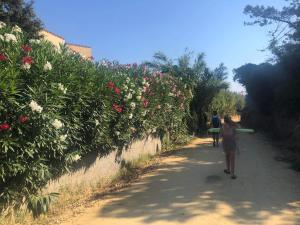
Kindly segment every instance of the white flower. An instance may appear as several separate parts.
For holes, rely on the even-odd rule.
[[[59,83],[58,84],[58,89],[62,91],[64,91],[64,87],[63,84]]]
[[[100,64],[101,66],[108,67],[108,63],[104,60],[102,60]]]
[[[119,131],[115,131],[115,133],[118,137],[120,134],[120,132]]]
[[[124,85],[123,88],[124,91],[127,91],[128,90],[128,86],[126,85]]]
[[[44,64],[44,68],[43,68],[45,72],[50,71],[52,70],[52,66],[50,62],[47,61],[45,65]]]
[[[95,124],[97,127],[100,123],[99,120],[95,119]]]
[[[126,79],[126,83],[129,83],[130,82],[130,78],[128,76]]]
[[[131,114],[133,113],[129,114],[128,118],[131,119],[133,118],[133,114]]]
[[[18,26],[16,25],[12,28],[12,32],[18,33],[22,33],[22,29]]]
[[[60,120],[56,119],[52,122],[52,125],[57,129],[59,129],[63,127],[63,124]]]
[[[15,35],[14,34],[6,33],[4,34],[5,40],[5,41],[10,42],[17,42],[17,39]]]
[[[63,135],[59,135],[61,136],[59,137],[60,141],[65,141],[67,137],[67,134]]]
[[[28,63],[24,63],[26,64],[22,64],[21,68],[25,70],[29,70],[31,67],[32,66]]]
[[[67,88],[64,87],[63,84],[59,83],[58,84],[58,89],[61,90],[65,95],[67,91]]]
[[[168,95],[169,97],[173,97],[174,95],[174,94],[170,92]]]
[[[29,105],[29,106],[33,112],[36,112],[41,113],[43,109],[43,107],[39,106],[38,103],[33,100],[32,100]]]
[[[75,162],[81,159],[81,156],[77,154],[73,157],[72,156],[72,161]]]
[[[149,87],[150,85],[147,81],[144,85],[145,87]]]
[[[86,55],[81,53],[79,53],[82,58],[86,58]]]
[[[32,44],[39,44],[40,42],[40,40],[38,39],[31,39],[28,41]]]
[[[4,41],[4,36],[0,34],[0,40],[3,41]]]
[[[130,127],[130,131],[133,133],[137,130],[133,127]]]
[[[132,82],[130,85],[131,88],[134,88],[135,86],[134,82],[133,84]]]
[[[147,111],[144,111],[142,114],[143,117],[145,117],[147,113]]]
[[[136,105],[133,101],[130,105],[131,108],[134,109],[135,109]]]
[[[126,100],[128,100],[132,99],[132,94],[130,93],[128,93],[127,97],[126,95]]]
[[[7,24],[1,21],[0,22],[0,29],[4,28],[6,25]]]
[[[152,131],[152,133],[155,133],[156,132],[156,128],[153,128]]]
[[[187,84],[185,84],[184,86],[185,90],[187,88]]]
[[[61,46],[55,45],[54,48],[56,51],[56,52],[61,53],[62,51]]]
[[[139,95],[137,96],[136,97],[136,98],[138,101],[142,99],[140,98],[143,96]]]

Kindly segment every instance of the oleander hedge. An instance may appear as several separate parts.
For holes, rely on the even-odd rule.
[[[10,205],[18,206],[21,202],[25,202],[41,190],[50,179],[58,176],[63,173],[76,161],[91,151],[97,151],[100,155],[104,155],[117,148],[121,149],[125,145],[134,139],[144,137],[150,134],[162,135],[167,131],[172,138],[186,133],[186,120],[189,114],[189,105],[192,97],[190,85],[180,78],[174,76],[170,73],[160,73],[149,69],[144,65],[121,65],[115,62],[102,61],[97,63],[85,59],[63,46],[58,48],[43,40],[29,40],[24,32],[17,26],[11,27],[0,21],[0,205],[2,209]]]

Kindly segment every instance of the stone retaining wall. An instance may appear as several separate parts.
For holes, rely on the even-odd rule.
[[[116,175],[119,170],[121,166],[121,162],[128,162],[139,158],[144,155],[154,155],[161,150],[161,140],[157,137],[150,136],[142,140],[138,140],[133,142],[128,148],[123,150],[121,155],[119,157],[117,151],[112,152],[106,156],[102,157],[98,157],[95,153],[89,155],[80,160],[75,167],[73,171],[64,175],[57,179],[50,182],[47,186],[44,191],[47,192],[58,192],[62,188],[66,187],[70,190],[75,190],[81,188],[99,185],[104,185],[110,181],[112,177]]]

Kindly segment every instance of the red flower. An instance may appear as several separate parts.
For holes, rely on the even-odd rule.
[[[0,131],[4,130],[8,130],[10,127],[11,126],[7,123],[2,123],[4,124],[0,124]]]
[[[143,104],[145,108],[148,107],[149,103],[149,100],[145,99],[143,100]]]
[[[120,95],[121,91],[120,88],[115,87],[114,92],[118,95]]]
[[[7,59],[7,57],[3,54],[1,52],[0,57],[0,61],[6,61]]]
[[[108,88],[112,90],[112,88],[113,90],[115,86],[113,82],[111,81],[109,81],[107,85]]]
[[[123,107],[115,103],[113,105],[113,109],[119,113],[121,113],[123,111]]]
[[[22,47],[23,51],[28,53],[28,52],[32,51],[32,48],[28,45],[23,45]]]
[[[29,118],[28,116],[22,115],[19,117],[19,121],[22,123],[24,123],[28,122]]]
[[[32,57],[28,56],[26,56],[22,58],[22,63],[25,64],[30,64],[30,66],[33,62],[33,61]]]

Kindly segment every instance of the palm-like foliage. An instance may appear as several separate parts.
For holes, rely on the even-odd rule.
[[[152,62],[146,62],[145,64],[153,70],[158,71],[164,73],[168,73],[183,80],[188,84],[193,96],[190,106],[190,112],[188,120],[189,128],[190,132],[201,132],[201,130],[206,129],[207,117],[207,113],[209,110],[209,106],[211,102],[214,97],[220,90],[228,88],[228,84],[224,81],[227,77],[226,68],[222,62],[217,68],[212,71],[208,68],[204,58],[205,57],[204,53],[200,53],[195,57],[193,57],[193,53],[186,50],[184,54],[177,59],[173,60],[167,57],[164,53],[160,52],[156,53]],[[194,62],[192,63],[193,58]]]

